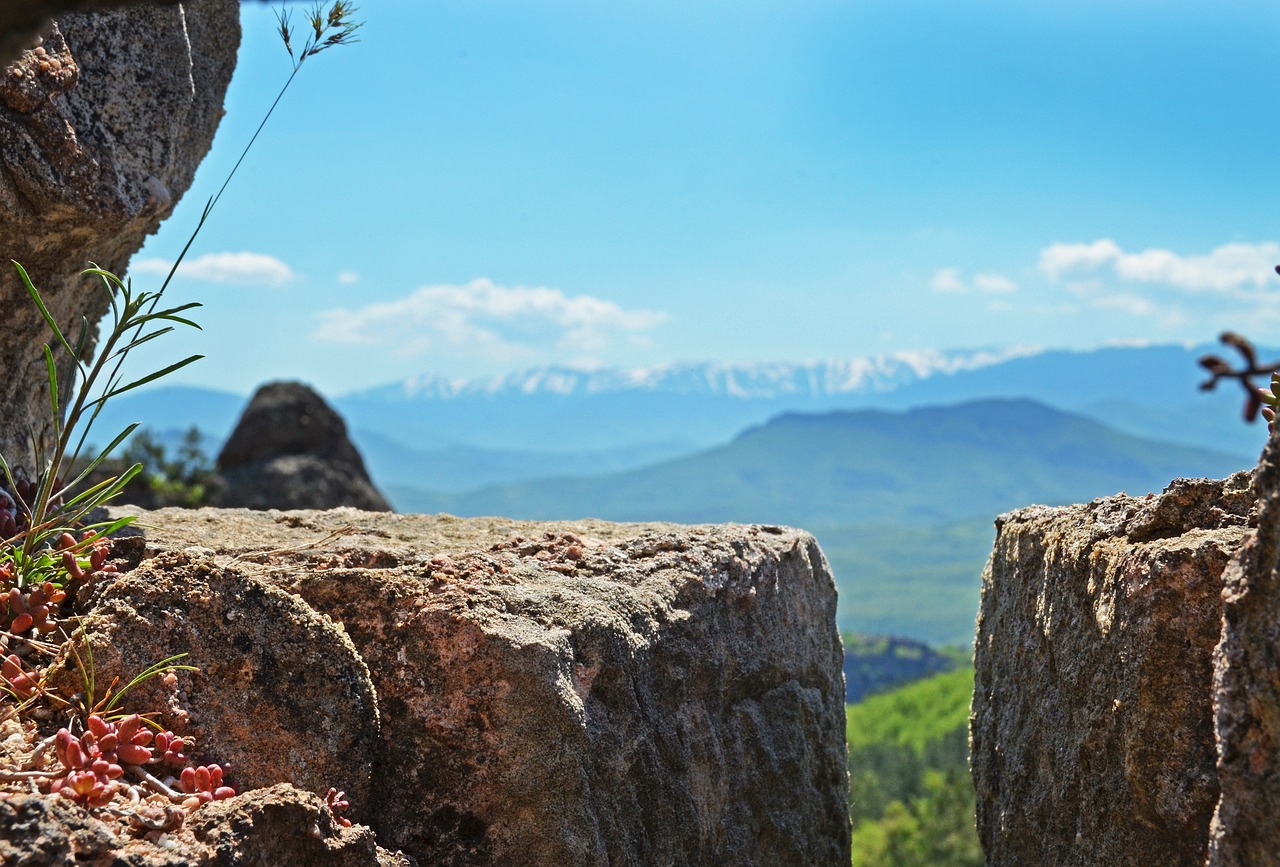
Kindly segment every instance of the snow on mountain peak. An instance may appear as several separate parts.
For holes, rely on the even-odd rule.
[[[998,350],[947,351],[935,350],[903,351],[856,358],[819,361],[744,363],[711,362],[697,363],[672,363],[640,368],[603,368],[591,370],[557,366],[531,368],[503,375],[467,379],[420,375],[378,391],[410,399],[450,399],[459,397],[510,394],[564,396],[632,391],[657,391],[679,394],[711,394],[748,399],[790,396],[820,397],[847,393],[891,390],[916,380],[989,366],[1042,351],[1036,347],[1021,346]]]

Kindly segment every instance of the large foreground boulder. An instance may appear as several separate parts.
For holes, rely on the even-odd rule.
[[[1280,864],[1280,686],[1280,592],[1276,571],[1280,534],[1280,441],[1272,440],[1257,473],[1239,473],[1223,481],[1177,481],[1159,496],[1107,498],[1082,506],[1025,509],[999,517],[997,539],[985,575],[976,646],[976,679],[971,722],[973,774],[978,796],[978,828],[989,864],[1112,864],[1213,865],[1217,867]]]
[[[374,514],[342,509],[325,512],[161,511],[142,514],[145,539],[133,542],[133,558],[153,559],[152,572],[164,572],[175,550],[295,594],[344,632],[367,666],[377,698],[380,727],[368,797],[359,814],[388,849],[400,849],[423,864],[584,865],[626,864],[845,865],[849,854],[841,660],[832,576],[812,536],[777,527],[522,523],[508,520]],[[272,702],[288,706],[294,685],[284,677]],[[251,669],[267,648],[247,645],[243,665]]]
[[[43,345],[51,336],[8,260],[21,262],[43,293],[52,315],[73,337],[82,318],[93,327],[109,309],[107,297],[98,281],[78,274],[92,262],[119,273],[184,193],[212,141],[235,62],[240,32],[237,0],[191,0],[180,5],[145,5],[63,15],[0,72],[0,263],[0,372],[0,451],[12,465],[29,467],[28,432],[42,432],[49,406]],[[6,3],[2,16],[43,15],[53,4]],[[70,383],[71,358],[55,350],[60,383]]]
[[[219,494],[219,505],[257,509],[325,509],[346,506],[371,511],[390,511],[390,505],[372,483],[361,457],[349,438],[344,420],[309,386],[296,382],[271,382],[257,389],[216,461],[226,488]]]

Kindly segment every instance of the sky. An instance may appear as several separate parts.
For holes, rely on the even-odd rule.
[[[169,380],[247,394],[267,379],[300,378],[332,397],[420,374],[467,378],[551,363],[584,367],[832,359],[910,350],[1212,341],[1226,327],[1265,343],[1280,336],[1280,98],[1280,4],[1271,2],[914,0],[448,0],[419,2],[365,0],[359,42],[308,59],[199,236],[169,291],[175,303],[199,300],[202,331],[155,343],[141,368],[197,351],[208,357]],[[244,37],[221,128],[190,192],[130,265],[135,283],[159,282],[292,69],[270,5],[243,6]]]

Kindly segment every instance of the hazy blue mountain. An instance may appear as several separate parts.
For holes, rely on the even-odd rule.
[[[208,439],[215,451],[230,434],[248,402],[248,397],[229,392],[186,386],[164,386],[129,392],[106,403],[94,424],[94,439],[104,445],[128,425],[137,422],[167,437],[172,431],[184,431],[193,426],[198,427]]]
[[[490,487],[468,493],[399,495],[405,507],[415,510],[537,519],[569,519],[589,516],[617,520],[665,520],[696,523],[730,521],[808,525],[878,522],[896,524],[942,523],[989,515],[1026,504],[1079,502],[1126,489],[1134,494],[1160,490],[1175,476],[1220,476],[1243,467],[1247,462],[1238,456],[1128,436],[1090,419],[1027,399],[982,401],[899,412],[872,410],[784,415],[746,431],[726,445],[645,468],[591,478],[565,478]]]
[[[1262,425],[1245,425],[1240,418],[1243,393],[1236,382],[1221,383],[1214,393],[1198,390],[1204,375],[1196,359],[1218,347],[1169,345],[1033,352],[922,353],[818,363],[738,365],[675,365],[650,369],[585,372],[562,368],[542,368],[490,379],[452,380],[417,378],[339,398],[336,405],[358,426],[380,430],[385,436],[410,446],[445,441],[489,448],[563,452],[610,449],[667,442],[686,442],[704,447],[722,443],[743,429],[783,413],[868,408],[899,409],[988,398],[1023,397],[1092,416],[1122,431],[1162,440],[1256,457],[1265,438]]]
[[[397,500],[398,489],[429,489],[437,491],[464,491],[491,484],[519,482],[547,477],[572,475],[591,476],[623,471],[658,462],[693,451],[693,447],[684,443],[657,444],[570,454],[488,449],[459,445],[430,449],[412,449],[371,430],[359,429],[351,431],[353,440],[362,454],[367,468],[374,480],[385,480],[383,492],[396,508],[405,512]]]
[[[814,411],[860,405],[907,383],[993,364],[1019,354],[1015,352],[911,352],[827,362],[669,365],[642,369],[608,369],[589,372],[560,367],[530,369],[499,377],[465,380],[419,377],[335,399],[335,406],[357,427],[379,430],[385,436],[411,446],[446,440],[491,449],[573,453],[680,442],[703,448],[724,442],[745,428],[787,411]]]
[[[1266,438],[1265,424],[1246,424],[1241,417],[1244,393],[1238,382],[1220,382],[1213,392],[1198,389],[1207,376],[1196,360],[1211,351],[1234,363],[1238,359],[1220,346],[1162,346],[1101,348],[1087,351],[1050,351],[1013,358],[1002,363],[909,383],[877,399],[879,406],[906,408],[931,403],[1006,397],[1029,397],[1060,408],[1085,413],[1123,431],[1160,440],[1200,446],[1247,456],[1255,460]],[[1260,358],[1271,361],[1280,356],[1278,350],[1260,349]]]
[[[912,353],[840,361],[785,364],[697,364],[588,372],[550,366],[493,378],[460,380],[420,377],[331,399],[355,432],[369,431],[409,449],[429,451],[464,445],[504,453],[560,454],[569,457],[586,452],[659,451],[675,443],[701,449],[722,444],[741,431],[783,413],[872,408],[899,409],[988,398],[1024,397],[1090,415],[1120,430],[1160,440],[1200,446],[1254,458],[1260,450],[1265,428],[1241,422],[1242,389],[1230,381],[1208,394],[1197,389],[1204,376],[1195,359],[1216,347],[1155,346],[1106,348],[1088,351]],[[206,389],[167,387],[126,394],[107,406],[104,428],[139,420],[156,429],[199,427],[219,442],[228,434],[248,397]],[[409,479],[391,478],[382,483],[410,483]],[[495,466],[507,459],[494,455]],[[1264,349],[1263,359],[1277,354]]]

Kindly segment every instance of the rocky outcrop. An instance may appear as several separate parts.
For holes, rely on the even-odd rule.
[[[1275,748],[1280,729],[1276,554],[1280,537],[1280,443],[1272,441],[1258,473],[1240,473],[1224,481],[1177,481],[1160,496],[1107,498],[1082,506],[1025,509],[999,517],[997,540],[984,577],[975,656],[976,678],[971,723],[973,774],[978,797],[978,828],[989,863],[1243,865],[1280,864],[1280,767]]]
[[[54,318],[72,333],[82,319],[96,324],[108,310],[108,300],[97,280],[78,276],[91,261],[118,273],[186,190],[212,141],[236,57],[240,31],[237,0],[193,0],[177,6],[147,5],[61,15],[42,35],[42,44],[26,49],[0,73],[0,262],[0,309],[5,310],[0,346],[0,452],[13,464],[26,465],[28,429],[41,430],[49,408],[43,348],[50,334],[7,259],[21,262],[43,293]],[[70,358],[56,352],[60,383],[70,383]],[[8,15],[31,5],[5,4]]]
[[[256,726],[285,713],[331,720],[272,750],[334,749],[339,739],[324,732],[346,715],[353,729],[378,722],[367,802],[358,808],[382,844],[428,864],[581,865],[626,864],[845,865],[849,855],[840,645],[834,622],[835,592],[828,566],[811,535],[776,527],[521,523],[508,520],[374,514],[343,509],[324,512],[205,510],[144,513],[145,536],[118,545],[138,569],[97,592],[103,601],[89,617],[93,633],[126,644],[122,623],[153,622],[155,634],[139,657],[159,653],[168,634],[201,670],[182,695],[157,692],[147,700],[203,721],[209,744],[228,748],[210,714],[229,689],[246,690],[245,703],[264,702],[233,734],[252,743]],[[348,647],[354,647],[373,682],[378,714],[367,711]],[[169,575],[174,586],[193,581],[190,602],[168,596]],[[330,640],[312,632],[328,622]]]
[[[10,865],[112,864],[121,867],[228,867],[234,865],[289,865],[299,867],[411,867],[413,862],[401,853],[392,853],[376,845],[372,831],[367,826],[340,826],[318,796],[283,783],[204,806],[186,822],[165,830],[150,830],[136,822],[132,833],[106,815],[95,816],[60,796],[15,794],[0,799],[0,863]],[[162,826],[165,818],[161,815],[154,824]]]
[[[343,419],[311,388],[298,382],[276,382],[263,385],[254,395],[216,461],[226,487],[219,496],[219,505],[257,509],[325,509],[346,506],[371,511],[390,511],[390,506],[372,483],[362,459],[349,438]]]
[[[1273,436],[1258,468],[1255,485],[1260,499],[1255,532],[1227,567],[1224,575],[1222,633],[1214,654],[1213,707],[1217,740],[1217,776],[1221,792],[1210,829],[1209,867],[1238,867],[1280,864],[1280,628],[1280,576],[1277,557],[1280,550],[1280,438]]]
[[[180,736],[195,738],[204,761],[220,763],[242,790],[289,782],[304,790],[323,793],[331,786],[347,792],[356,806],[352,818],[360,819],[369,800],[369,782],[379,735],[378,707],[368,670],[347,635],[296,597],[231,568],[220,568],[207,560],[177,552],[146,561],[130,573],[94,589],[87,602],[90,612],[80,623],[85,639],[92,648],[96,682],[104,687],[116,679],[122,684],[157,661],[181,653],[201,668],[198,676],[180,678],[171,683],[155,677],[133,688],[130,699],[137,707],[158,712],[157,721]],[[82,674],[72,666],[61,677],[70,680],[68,693],[76,693]]]

